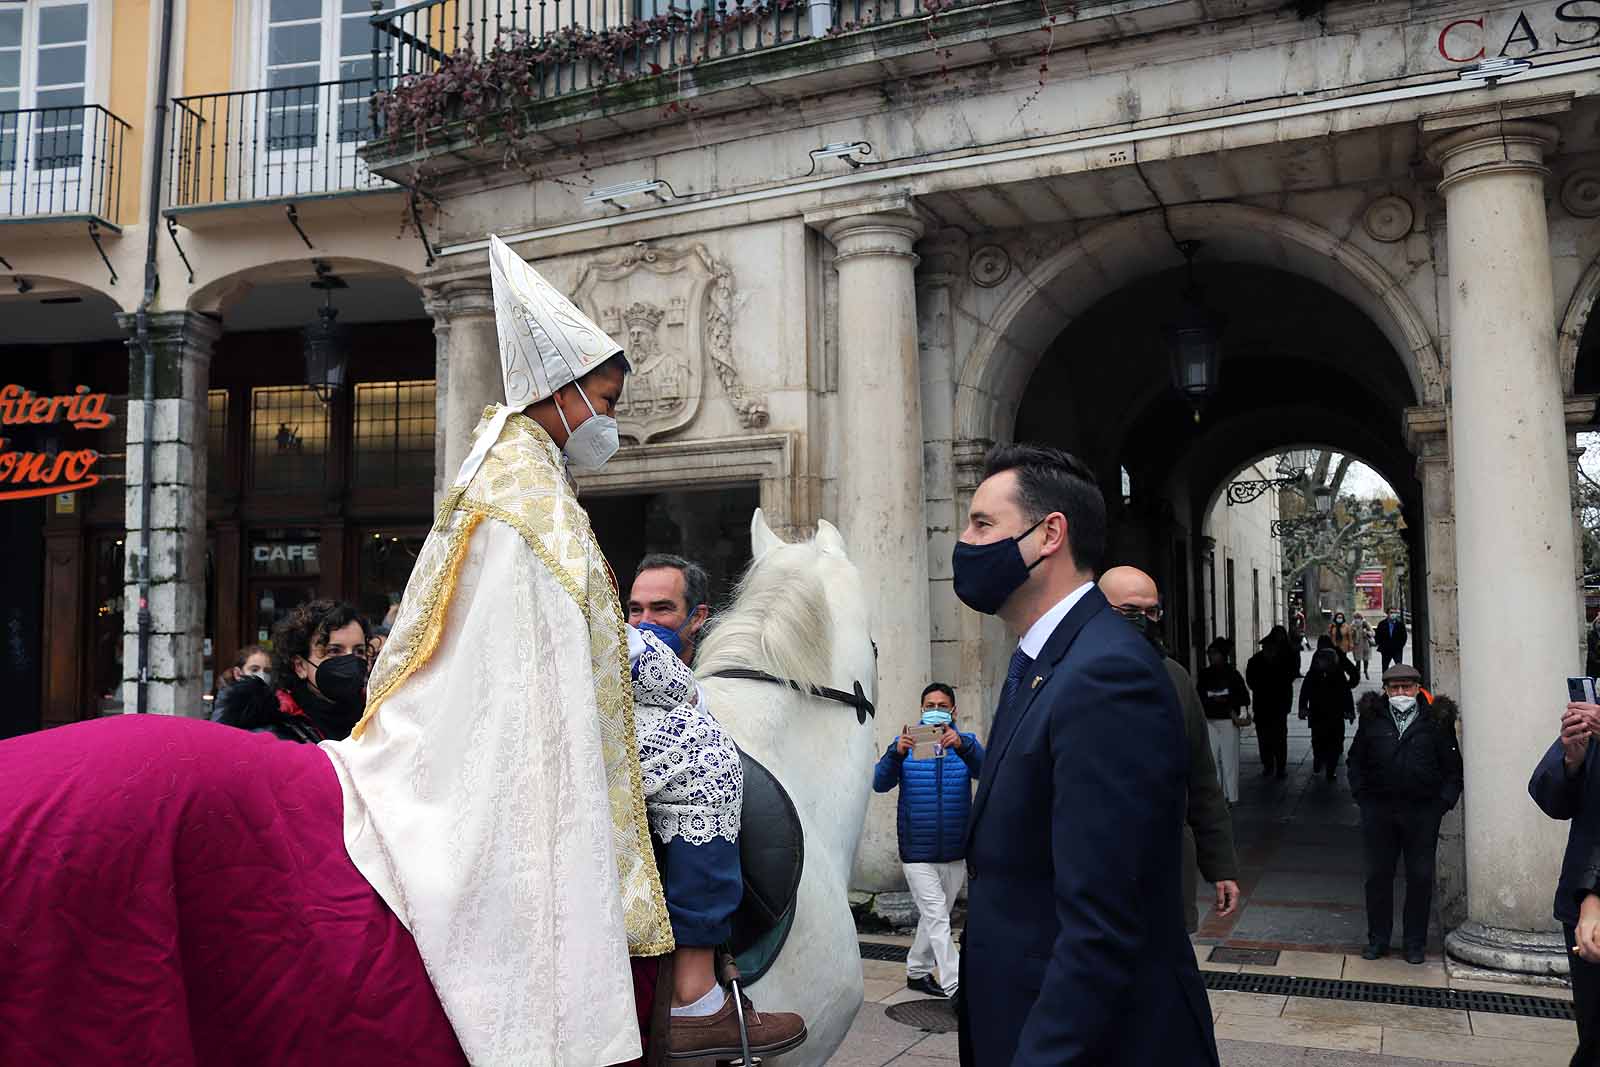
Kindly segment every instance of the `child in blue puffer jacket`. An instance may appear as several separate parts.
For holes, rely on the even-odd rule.
[[[964,842],[971,799],[971,785],[980,774],[984,750],[974,734],[958,732],[953,725],[956,711],[953,688],[943,683],[932,683],[923,691],[920,724],[942,727],[940,754],[935,758],[912,759],[912,739],[904,733],[890,745],[874,769],[874,790],[883,793],[900,786],[897,821],[899,848],[906,880],[919,912],[919,923],[907,960],[907,988],[939,996],[955,995],[959,981],[959,954],[950,929],[950,911],[965,880]]]

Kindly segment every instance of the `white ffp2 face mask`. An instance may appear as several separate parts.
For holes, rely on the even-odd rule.
[[[558,400],[555,406],[564,429],[569,433],[563,449],[569,468],[576,473],[591,473],[601,470],[620,448],[618,424],[612,416],[599,416],[580,384],[573,382],[574,386],[592,414],[574,429],[569,426]]]
[[[1417,698],[1413,696],[1390,696],[1389,702],[1392,709],[1395,713],[1402,715],[1410,714],[1416,708]]]

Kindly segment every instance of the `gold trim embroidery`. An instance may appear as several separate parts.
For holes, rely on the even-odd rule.
[[[647,823],[639,763],[624,617],[616,588],[585,512],[565,476],[560,452],[539,424],[519,413],[511,416],[468,486],[453,488],[442,503],[434,530],[446,531],[444,559],[428,556],[434,537],[425,546],[412,580],[423,582],[417,622],[392,636],[374,671],[374,685],[356,736],[383,701],[433,654],[443,630],[444,616],[473,530],[484,518],[510,525],[571,596],[587,623],[593,680],[613,826],[613,839],[630,953],[636,956],[662,955],[675,947]],[[483,414],[487,421],[498,409],[492,405]]]

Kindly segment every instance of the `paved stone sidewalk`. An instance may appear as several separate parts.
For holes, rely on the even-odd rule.
[[[1456,1067],[1467,1064],[1501,1067],[1566,1067],[1577,1041],[1573,1023],[1498,1014],[1214,991],[1210,995],[1223,1067]],[[867,999],[846,1041],[829,1062],[834,1067],[949,1067],[958,1059],[954,1034],[926,1034],[894,1022],[885,1015],[886,1006],[922,996],[905,990],[903,963],[863,960]],[[1393,960],[1369,962],[1352,955],[1285,951],[1275,967],[1201,964],[1204,969],[1475,989],[1571,999],[1565,991],[1519,986],[1498,986],[1450,979],[1439,961],[1415,967]],[[1197,957],[1204,958],[1209,946],[1196,946]]]

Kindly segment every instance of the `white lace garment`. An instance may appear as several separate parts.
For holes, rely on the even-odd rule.
[[[704,845],[718,836],[735,843],[740,831],[743,779],[738,751],[731,738],[712,715],[690,669],[655,635],[629,627],[629,640],[635,702],[635,723],[647,816],[653,833],[664,843],[679,837],[693,845]]]

